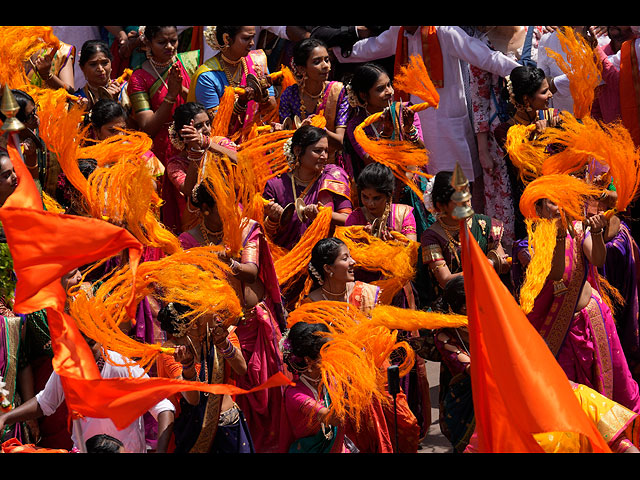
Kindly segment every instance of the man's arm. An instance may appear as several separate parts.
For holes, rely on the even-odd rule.
[[[157,420],[158,424],[158,436],[156,452],[159,453],[166,453],[167,451],[174,424],[175,412],[171,410],[166,410],[159,413]]]
[[[338,47],[333,48],[336,57],[340,63],[360,63],[389,57],[395,54],[398,34],[400,26],[392,26],[379,35],[360,40],[354,43],[351,53],[347,58],[342,55],[342,49]]]

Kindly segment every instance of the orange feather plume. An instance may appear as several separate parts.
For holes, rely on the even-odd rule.
[[[600,84],[602,65],[599,57],[583,36],[578,34],[570,27],[563,27],[555,32],[566,57],[566,62],[560,53],[547,48],[547,54],[556,61],[559,68],[566,74],[570,81],[570,91],[574,103],[573,110],[576,118],[582,118],[590,114],[595,94],[595,88]]]
[[[53,33],[52,27],[48,26],[0,26],[0,61],[2,65],[2,69],[0,69],[0,83],[4,85],[8,85],[12,88],[22,88],[25,84],[29,83],[25,71],[24,62],[34,53],[49,45],[55,49],[59,48],[59,41]]]
[[[508,129],[504,147],[513,165],[517,168],[520,177],[524,184],[538,177],[541,173],[542,165],[548,155],[545,151],[544,146],[540,144],[540,140],[531,140],[531,134],[535,129],[535,125],[524,126],[526,125],[515,124]]]

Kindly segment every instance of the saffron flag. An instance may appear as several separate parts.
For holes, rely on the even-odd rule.
[[[15,312],[27,313],[46,308],[54,356],[53,363],[54,371],[60,375],[68,408],[76,415],[99,418],[110,418],[119,429],[125,428],[159,401],[182,391],[197,390],[217,394],[243,394],[292,383],[280,371],[262,384],[250,390],[243,390],[231,385],[181,381],[162,378],[130,378],[102,379],[91,350],[81,334],[75,321],[64,312],[66,295],[60,281],[62,276],[74,269],[128,249],[130,265],[134,276],[143,245],[126,230],[98,219],[59,214],[44,211],[36,185],[13,142],[9,141],[8,149],[19,183],[0,210],[0,216],[13,260],[17,279]],[[130,317],[135,315],[134,291],[127,307]]]
[[[569,380],[542,338],[531,324],[489,263],[479,246],[462,220],[460,231],[471,354],[471,375],[478,450],[482,453],[540,453],[544,451],[533,435],[555,432],[571,432],[586,439],[592,452],[611,452],[595,426],[584,413],[572,390]]]

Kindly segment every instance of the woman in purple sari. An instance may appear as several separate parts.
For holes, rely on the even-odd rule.
[[[318,213],[318,206],[333,207],[332,225],[344,225],[345,220],[352,210],[350,182],[347,173],[337,165],[327,164],[328,154],[328,135],[325,130],[311,125],[305,125],[296,130],[291,140],[291,146],[287,154],[290,159],[291,171],[283,174],[268,181],[263,194],[264,198],[271,201],[265,208],[266,219],[265,226],[269,235],[275,244],[289,250],[296,244]],[[284,208],[295,203],[297,199],[303,199],[305,206],[302,220],[294,213],[289,221],[284,224],[281,220]]]
[[[596,268],[604,265],[607,253],[602,233],[607,219],[601,214],[596,214],[581,223],[575,222],[572,236],[564,229],[558,232],[551,270],[546,282],[527,317],[544,339],[570,380],[586,385],[630,409],[640,413],[640,398],[638,385],[632,377],[617,333],[613,315],[597,288]],[[559,215],[559,207],[547,199],[542,199],[536,204],[540,217],[553,218]]]
[[[351,177],[353,173],[343,162],[342,157],[343,142],[348,110],[349,106],[343,84],[339,81],[329,80],[331,69],[331,62],[327,47],[323,42],[315,38],[308,38],[295,45],[293,53],[293,70],[299,79],[298,83],[292,85],[284,90],[281,96],[279,104],[279,111],[280,121],[283,122],[288,118],[292,120],[297,117],[301,120],[302,125],[309,124],[311,117],[322,113],[326,120],[326,128],[329,141],[328,162],[337,164],[348,172]]]

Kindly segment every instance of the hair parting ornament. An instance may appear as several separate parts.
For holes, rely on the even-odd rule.
[[[184,337],[187,333],[191,327],[191,323],[187,321],[187,322],[184,321],[182,316],[176,310],[173,302],[167,303],[167,307],[173,318],[172,317],[171,323],[175,331],[173,334],[174,337]]]

